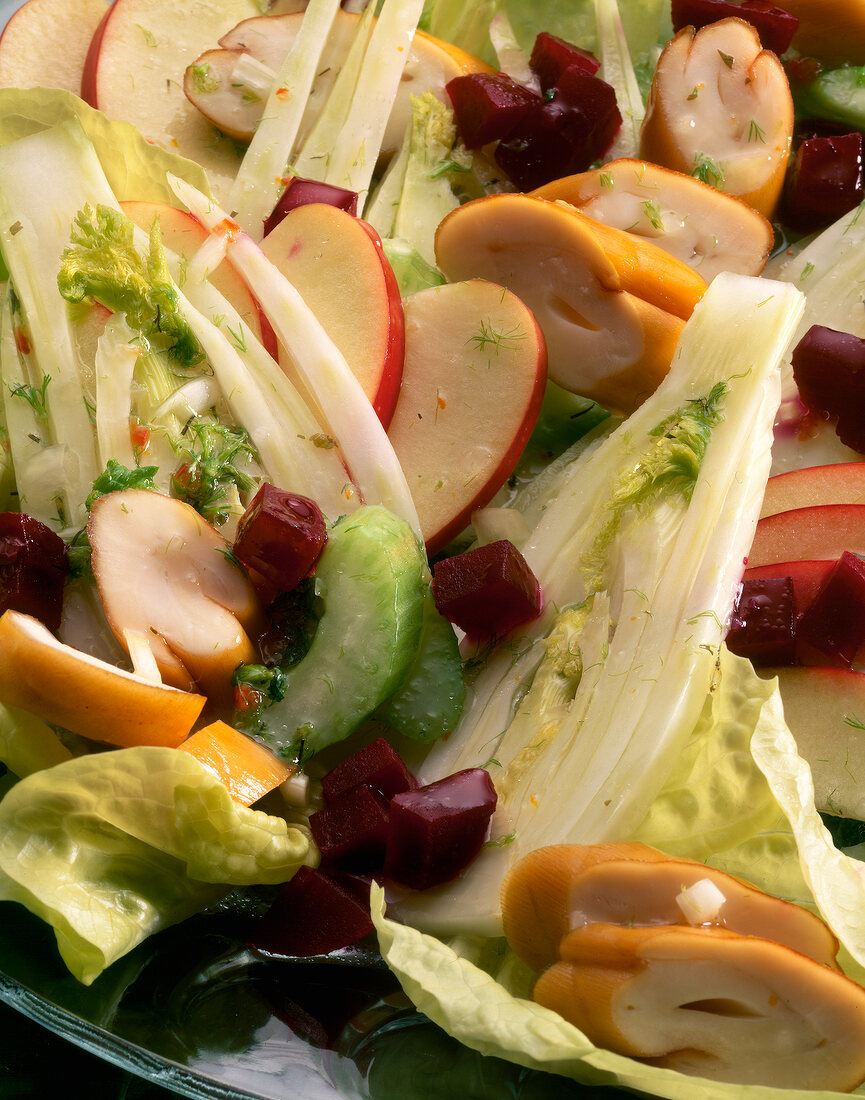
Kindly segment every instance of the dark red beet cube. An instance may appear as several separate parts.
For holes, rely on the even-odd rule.
[[[547,32],[542,32],[536,37],[529,63],[530,67],[537,77],[544,93],[554,87],[565,70],[573,66],[577,66],[589,75],[597,74],[601,64],[593,54]]]
[[[860,452],[865,451],[865,339],[823,326],[816,325],[811,327],[793,351],[791,359],[793,373],[802,401],[813,415],[823,418],[836,419],[836,432],[843,443]]]
[[[307,956],[327,953],[358,942],[373,930],[368,903],[364,905],[334,877],[318,869],[302,867],[281,890],[251,937],[250,946],[278,955]]]
[[[414,889],[423,890],[452,879],[478,854],[486,838],[489,821],[495,809],[497,796],[491,779],[485,769],[475,768],[456,773],[434,783],[395,796],[391,801],[391,825],[387,846],[385,873],[395,881]]]
[[[501,637],[517,626],[538,616],[543,606],[540,585],[523,557],[509,540],[500,540],[442,560],[435,564],[432,589],[437,608],[443,615],[462,629],[470,637]]]
[[[741,4],[726,0],[671,0],[671,17],[674,30],[690,25],[698,29],[708,24],[729,17],[737,17],[751,23],[757,31],[763,47],[781,55],[788,49],[799,24],[799,18],[790,12],[765,0],[745,0]]]
[[[264,236],[271,232],[285,217],[289,212],[299,206],[316,203],[331,205],[344,210],[357,217],[358,197],[357,192],[326,183],[295,176],[289,180],[274,209],[264,223]]]
[[[454,109],[457,125],[463,144],[470,149],[478,148],[489,142],[507,137],[517,125],[530,117],[541,105],[542,101],[536,93],[501,73],[491,74],[473,73],[454,78],[446,86]]]
[[[794,663],[796,654],[795,641],[796,617],[793,582],[789,576],[756,580],[746,580],[741,583],[739,598],[732,614],[726,641],[731,652],[748,658],[756,665],[788,665]]]
[[[56,630],[60,625],[64,585],[69,572],[67,547],[63,540],[43,523],[24,513],[6,512],[0,514],[0,612],[11,609],[30,615],[41,620],[49,629]]]
[[[384,859],[389,827],[389,801],[385,796],[367,784],[361,784],[326,804],[325,808],[311,815],[309,821],[313,837],[324,858],[333,862],[348,870],[374,871],[380,868]]]
[[[327,537],[325,519],[315,501],[264,482],[239,521],[233,548],[237,557],[245,566],[256,571],[270,584],[280,590],[292,590],[310,572],[323,548]]]
[[[551,93],[552,97],[513,130],[496,148],[495,161],[519,189],[527,192],[552,180],[588,169],[593,162],[603,157],[612,144],[621,126],[621,115],[617,106],[615,91],[610,85],[576,66],[571,66],[562,73]]]
[[[325,801],[329,803],[341,797],[359,785],[366,784],[379,792],[387,798],[417,786],[416,782],[393,747],[383,738],[378,738],[340,763],[322,778],[322,790]]]
[[[786,224],[800,232],[806,233],[827,226],[861,203],[865,193],[862,157],[863,138],[860,132],[838,135],[808,137],[799,144],[786,175],[783,206],[783,219]]]
[[[797,629],[797,644],[800,660],[807,664],[829,665],[849,668],[865,640],[865,561],[854,554],[845,551],[833,568],[822,588],[800,619]]]

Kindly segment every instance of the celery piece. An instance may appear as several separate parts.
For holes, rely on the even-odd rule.
[[[95,362],[96,386],[96,423],[99,459],[103,468],[111,458],[130,468],[136,465],[130,433],[130,422],[132,403],[132,383],[134,370],[139,354],[139,349],[134,342],[135,337],[124,318],[115,315],[107,324],[98,341]]]
[[[364,217],[376,230],[383,240],[394,235],[394,224],[401,195],[404,187],[411,143],[412,124],[409,123],[397,153],[392,157],[381,179],[369,198],[364,210]]]
[[[423,0],[384,0],[365,55],[348,115],[330,156],[325,182],[357,191],[360,197],[360,208],[364,205],[386,128],[423,6]]]
[[[264,107],[262,118],[244,157],[229,196],[229,204],[239,223],[257,241],[263,236],[263,224],[278,200],[306,105],[319,64],[322,51],[340,6],[339,0],[311,0],[302,20],[300,31],[277,76],[276,84]]]

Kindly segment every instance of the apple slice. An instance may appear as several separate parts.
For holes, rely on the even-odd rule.
[[[10,18],[0,36],[0,86],[27,89],[42,86],[61,88],[79,94],[86,57],[92,37],[108,7],[106,0],[28,0]]]
[[[122,209],[139,228],[149,234],[154,217],[159,216],[163,244],[185,261],[190,261],[201,246],[209,239],[210,235],[193,216],[170,205],[140,201],[121,202]],[[275,359],[277,354],[277,340],[270,325],[252,294],[230,260],[224,258],[216,269],[208,275],[208,279],[235,308],[256,339],[262,343]]]
[[[259,629],[261,612],[254,589],[246,574],[226,556],[230,544],[188,504],[151,491],[131,489],[106,494],[93,504],[88,525],[93,571],[109,624],[120,642],[128,649],[130,636],[146,639],[161,676],[170,683],[187,690],[198,684],[208,697],[224,703],[231,698],[231,674],[239,664],[257,661],[257,652],[247,633]]]
[[[708,283],[721,271],[732,271],[746,275],[758,275],[763,270],[774,242],[773,228],[767,219],[739,198],[726,194],[691,176],[634,158],[621,158],[594,169],[551,182],[530,193],[536,197],[568,202],[595,220],[649,239],[695,269]]]
[[[296,14],[268,15],[245,20],[219,39],[220,50],[208,49],[187,68],[184,77],[184,90],[190,101],[220,130],[241,141],[250,141],[257,125],[272,84],[265,89],[269,70],[274,78],[297,35],[303,16]],[[381,151],[388,157],[399,147],[411,118],[410,96],[430,88],[444,103],[450,103],[444,87],[449,80],[470,72],[492,70],[478,59],[429,35],[418,32],[414,37],[397,98],[389,119]],[[298,136],[298,143],[302,143],[316,119],[344,62],[357,28],[359,16],[356,12],[339,11],[323,53],[320,67]],[[244,83],[253,74],[245,75],[246,60],[235,70],[243,54],[260,64],[250,66],[254,71],[253,83]]]
[[[784,511],[815,505],[842,504],[865,504],[865,462],[844,462],[833,464],[801,468],[776,475],[768,479],[761,512],[761,518]]]
[[[294,208],[263,241],[261,247],[266,256],[296,288],[355,373],[384,427],[390,423],[399,393],[405,345],[404,319],[398,284],[374,228],[333,205],[317,203]],[[283,350],[279,361],[296,385],[300,385],[287,354]]]
[[[176,747],[184,740],[206,702],[203,696],[152,682],[83,653],[58,641],[38,620],[14,611],[8,611],[0,617],[0,697],[5,702],[86,737],[125,747],[144,744]]]
[[[196,111],[183,94],[182,73],[200,52],[241,20],[259,13],[255,0],[198,0],[194,3],[167,4],[161,0],[114,0],[95,32],[86,58],[81,85],[81,97],[111,118],[131,121],[149,141],[200,163],[206,170],[214,195],[227,195],[241,159],[236,147]]]
[[[865,504],[828,504],[798,508],[770,515],[758,521],[752,546],[747,559],[747,566],[751,568],[781,562],[839,558],[846,549],[860,555],[865,555]]]
[[[406,351],[401,392],[388,433],[412,493],[429,553],[435,553],[468,524],[472,511],[487,504],[515,466],[537,418],[545,385],[546,355],[543,336],[530,310],[515,295],[500,286],[481,280],[471,280],[418,291],[404,299],[406,319]]]
[[[778,676],[785,717],[801,754],[811,767],[818,811],[865,820],[865,672],[831,667],[761,668],[760,675],[764,677]]]

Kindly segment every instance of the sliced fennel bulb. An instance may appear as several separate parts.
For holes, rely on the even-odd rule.
[[[549,843],[624,840],[639,824],[698,718],[711,683],[719,646],[754,530],[770,462],[773,420],[780,396],[780,360],[802,312],[803,296],[789,285],[725,274],[711,287],[684,329],[670,374],[659,388],[616,432],[578,458],[558,478],[522,551],[544,587],[546,606],[541,618],[494,649],[482,667],[460,724],[446,742],[433,747],[419,772],[423,783],[469,766],[488,766],[499,797],[489,845],[462,878],[432,893],[399,901],[400,916],[434,932],[500,932],[499,887],[508,867],[523,853]]]

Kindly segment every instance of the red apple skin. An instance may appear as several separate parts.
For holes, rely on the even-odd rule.
[[[139,228],[148,233],[154,217],[159,215],[164,244],[167,248],[190,259],[208,238],[208,233],[191,214],[165,204],[137,201],[121,202],[121,208]],[[277,357],[278,345],[275,333],[257,301],[229,259],[225,258],[210,277],[213,284],[231,303],[252,332],[273,358]]]
[[[345,357],[385,428],[389,425],[395,408],[401,385],[405,344],[405,323],[398,285],[375,230],[363,221],[332,205],[314,203],[294,208],[262,242],[262,251],[296,288]],[[292,374],[291,363],[285,363],[287,373]]]
[[[511,292],[484,280],[468,280],[417,292],[403,300],[406,313],[406,352],[402,387],[388,435],[405,472],[419,515],[427,552],[435,554],[469,523],[472,513],[489,502],[515,467],[537,419],[546,381],[546,347],[541,330],[529,308]],[[513,334],[513,340],[502,339],[503,348],[491,351],[485,332]]]
[[[746,564],[750,568],[782,562],[837,559],[846,550],[865,556],[865,504],[828,504],[792,509],[759,519],[754,539]]]
[[[797,617],[809,606],[835,564],[834,560],[805,560],[803,561],[790,561],[745,569],[742,580],[792,577]]]
[[[761,511],[761,518],[792,509],[816,505],[841,504],[865,504],[865,462],[845,462],[802,468],[775,475],[768,480]]]
[[[97,94],[97,64],[107,26],[114,9],[114,5],[110,5],[95,30],[86,55],[81,80],[80,98],[93,107],[98,109]]]

